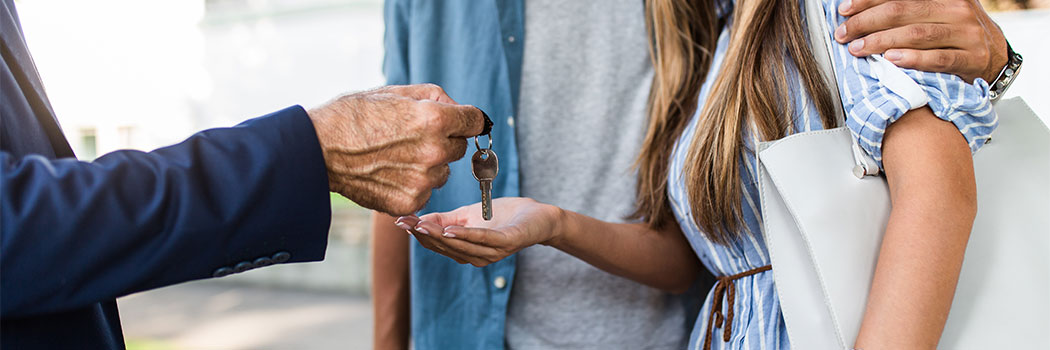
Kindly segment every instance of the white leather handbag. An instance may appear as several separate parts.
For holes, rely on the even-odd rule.
[[[844,126],[840,128],[796,134],[759,145],[759,181],[765,236],[772,260],[774,278],[792,348],[810,350],[850,348],[858,335],[882,239],[890,212],[890,197],[885,179],[879,176],[862,176],[864,167],[873,165]],[[1050,130],[1020,98],[999,101],[994,108],[1000,119],[994,139],[973,156],[978,192],[978,210],[949,317],[938,348],[947,349],[1050,349]],[[806,0],[811,46],[830,85],[835,83],[829,52],[830,38],[819,0]]]

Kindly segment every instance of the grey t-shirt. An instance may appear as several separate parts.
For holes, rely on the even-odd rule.
[[[516,126],[521,174],[521,191],[524,196],[607,221],[621,222],[634,206],[635,173],[630,169],[646,132],[645,108],[653,74],[648,55],[643,2],[636,0],[580,1],[548,0],[526,0],[525,5],[525,41],[519,109]],[[674,296],[598,269],[561,251],[545,246],[533,246],[520,252],[506,322],[506,344],[512,349],[590,348],[611,349],[684,348],[689,336],[681,297]]]

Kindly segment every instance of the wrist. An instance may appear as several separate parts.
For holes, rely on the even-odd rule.
[[[993,54],[990,60],[989,65],[981,76],[984,80],[990,84],[993,83],[1003,69],[1009,62],[1009,52],[1008,54],[1009,46],[1005,39],[1005,37],[999,46],[1000,50],[992,51],[998,54]]]
[[[329,186],[330,190],[336,189],[333,185],[329,165],[330,153],[329,134],[330,128],[326,127],[327,115],[328,111],[323,107],[316,107],[306,110],[306,113],[314,129],[317,140],[322,156],[323,161],[326,169],[329,173]]]
[[[553,205],[549,205],[551,214],[550,213],[551,220],[550,237],[541,243],[559,249],[563,247],[566,241],[568,241],[567,236],[571,235],[573,224],[571,216],[571,212]]]

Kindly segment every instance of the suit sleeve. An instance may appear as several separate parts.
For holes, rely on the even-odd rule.
[[[217,271],[243,270],[282,261],[295,262],[323,260],[331,217],[326,168],[313,126],[303,108],[296,106],[234,126],[203,131],[178,144],[147,153],[128,150],[109,153],[89,163],[70,159],[51,160],[35,155],[16,157],[5,151],[0,157],[0,221],[0,281],[2,318],[68,310],[140,291],[218,275]]]
[[[384,21],[385,25],[384,42],[384,52],[383,71],[389,85],[404,85],[410,83],[409,62],[409,41],[410,37],[409,0],[386,0],[384,4]]]

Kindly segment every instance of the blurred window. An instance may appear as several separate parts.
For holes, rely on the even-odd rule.
[[[78,158],[85,160],[93,159],[97,157],[97,144],[96,129],[92,127],[82,128],[79,130],[80,138]]]

